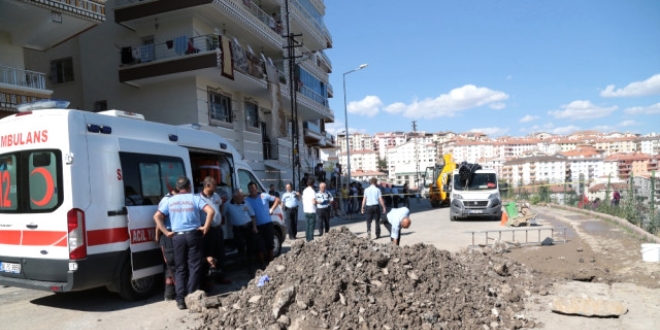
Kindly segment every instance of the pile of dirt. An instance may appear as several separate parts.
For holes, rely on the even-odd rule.
[[[290,251],[276,259],[263,272],[259,272],[247,287],[224,298],[217,298],[213,308],[204,308],[201,314],[196,314],[196,329],[433,329],[450,329],[533,328],[537,324],[525,317],[523,300],[533,294],[547,292],[547,284],[523,266],[508,259],[493,251],[466,250],[456,255],[422,244],[400,247],[389,244],[379,244],[356,236],[344,227],[310,243],[296,242]],[[271,279],[262,287],[256,286],[264,274]]]

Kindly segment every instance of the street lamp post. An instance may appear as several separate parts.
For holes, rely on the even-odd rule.
[[[365,68],[369,65],[365,63],[354,69],[343,73],[343,91],[344,99],[345,121],[346,147],[347,147],[347,175],[348,181],[346,182],[350,185],[351,181],[351,177],[350,154],[350,149],[349,130],[348,121],[347,106],[346,83],[346,75]]]

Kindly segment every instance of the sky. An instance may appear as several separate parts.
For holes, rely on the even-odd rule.
[[[463,0],[459,1],[437,0],[396,1],[392,0],[326,0],[325,23],[333,37],[333,48],[326,50],[334,68],[329,80],[335,92],[329,103],[335,114],[335,123],[326,124],[326,131],[335,134],[345,131],[343,82],[345,76],[349,131],[371,134],[379,132],[412,131],[412,121],[416,121],[418,131],[434,132],[447,131],[457,132],[477,131],[493,136],[521,136],[536,132],[563,134],[584,130],[595,130],[606,132],[660,133],[660,0],[545,0],[525,1]],[[369,65],[364,69],[344,75],[364,63]]]

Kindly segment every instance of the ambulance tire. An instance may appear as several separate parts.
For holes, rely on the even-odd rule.
[[[273,241],[274,239],[273,252],[273,256],[276,257],[280,255],[281,253],[282,247],[283,237],[280,231],[280,229],[275,226],[274,230]]]
[[[132,280],[132,271],[130,259],[125,262],[120,275],[119,292],[120,297],[126,300],[133,301],[146,299],[152,295],[159,282],[156,275],[146,277],[136,280]]]

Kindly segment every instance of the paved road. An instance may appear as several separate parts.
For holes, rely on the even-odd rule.
[[[11,288],[0,288],[0,323],[4,329],[88,329],[92,328],[101,329],[185,329],[189,325],[180,321],[188,312],[178,310],[173,302],[163,302],[161,293],[148,300],[140,302],[126,302],[102,289],[76,293],[55,295],[51,293]],[[412,226],[403,232],[402,244],[409,245],[420,243],[432,244],[439,248],[455,252],[467,247],[472,243],[472,237],[465,231],[503,230],[498,221],[449,221],[448,209],[431,209],[427,202],[418,203],[412,199],[411,204],[412,216]],[[367,231],[363,215],[358,215],[351,219],[345,217],[333,218],[332,223],[333,228],[345,225],[354,233],[362,235]],[[242,269],[230,274],[235,283],[229,286],[220,286],[215,288],[215,293],[237,290],[249,280]],[[538,221],[542,228],[548,228],[557,224],[542,220]],[[381,237],[377,242],[388,243],[387,230],[383,227],[382,232],[385,237]],[[305,222],[300,221],[298,237],[304,236]],[[288,250],[291,242],[287,241],[284,246],[284,251]],[[551,320],[545,320],[550,328],[561,328],[550,326]],[[621,327],[607,327],[615,330]],[[483,235],[478,237],[483,243]]]

